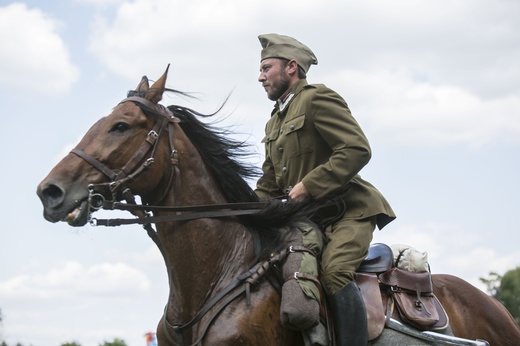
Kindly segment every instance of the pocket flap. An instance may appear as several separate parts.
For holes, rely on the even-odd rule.
[[[284,123],[284,133],[287,134],[300,130],[303,127],[305,123],[305,116],[306,115],[302,114],[289,120]]]

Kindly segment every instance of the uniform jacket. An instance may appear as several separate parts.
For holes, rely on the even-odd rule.
[[[344,217],[356,219],[362,219],[377,215],[377,224],[380,229],[394,219],[395,215],[387,201],[375,187],[360,177],[358,173],[371,159],[371,150],[367,139],[357,122],[353,117],[344,99],[334,91],[321,84],[308,84],[304,78],[291,86],[283,102],[278,101],[265,128],[265,136],[262,141],[265,145],[265,160],[262,167],[263,174],[257,183],[256,194],[262,199],[285,196],[291,188],[301,181],[315,200],[319,203],[333,197],[342,197],[346,204],[347,210]]]

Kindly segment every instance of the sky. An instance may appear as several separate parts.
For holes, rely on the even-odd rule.
[[[263,151],[260,141],[273,105],[258,82],[260,47],[257,35],[272,32],[293,36],[313,49],[320,63],[310,68],[308,82],[325,84],[342,95],[370,141],[374,156],[360,174],[384,194],[399,218],[382,230],[374,232],[374,242],[406,244],[427,252],[432,272],[453,274],[485,290],[479,279],[492,271],[502,274],[520,265],[520,227],[518,223],[520,187],[520,4],[515,0],[396,0],[392,1],[222,0],[102,0],[0,1],[0,112],[2,127],[0,180],[2,220],[0,231],[0,307],[3,319],[0,335],[9,345],[55,346],[71,340],[89,346],[122,337],[129,346],[145,345],[144,333],[154,330],[165,306],[168,289],[166,271],[158,250],[142,228],[135,226],[108,228],[87,226],[79,228],[45,222],[35,188],[55,164],[77,143],[88,128],[135,88],[144,74],[155,81],[171,63],[167,87],[196,94],[197,99],[166,95],[163,105],[179,104],[206,113],[215,111],[229,97],[221,116],[223,126],[232,126],[237,137],[253,145],[254,163],[261,166]]]

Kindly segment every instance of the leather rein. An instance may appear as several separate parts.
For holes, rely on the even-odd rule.
[[[123,168],[116,172],[95,158],[76,147],[71,152],[84,160],[107,177],[111,182],[89,185],[88,207],[90,224],[94,226],[116,226],[134,224],[141,224],[158,247],[164,258],[167,267],[170,269],[164,247],[151,224],[156,223],[193,220],[203,218],[217,218],[252,214],[259,213],[267,204],[260,202],[230,203],[220,204],[172,207],[152,205],[138,205],[135,201],[135,196],[126,185],[131,182],[154,162],[154,155],[161,135],[164,130],[168,131],[170,150],[170,158],[172,169],[169,185],[175,184],[175,176],[179,174],[177,151],[174,147],[174,124],[181,121],[169,109],[161,105],[153,103],[135,91],[130,91],[127,98],[123,99],[120,103],[133,102],[145,112],[160,116],[141,145]],[[251,232],[253,237],[255,252],[257,256],[250,269],[238,277],[202,307],[192,320],[183,324],[172,324],[167,321],[167,303],[163,323],[165,335],[171,343],[179,346],[184,345],[182,333],[192,327],[200,321],[210,309],[216,307],[217,311],[210,317],[204,328],[200,338],[193,345],[198,344],[204,336],[207,329],[218,313],[237,297],[245,292],[248,306],[250,302],[250,284],[256,284],[271,266],[284,260],[289,253],[304,250],[291,247],[286,249],[264,261],[257,261],[261,246],[257,232]],[[138,218],[131,219],[99,219],[91,217],[91,213],[101,209],[106,210],[122,210],[130,212]],[[180,342],[175,342],[167,329],[173,329],[180,338]],[[170,212],[173,214],[158,216],[153,216],[148,212]],[[111,200],[107,200],[102,192],[110,191]],[[117,202],[123,198],[127,203]],[[155,203],[161,202],[164,196]]]

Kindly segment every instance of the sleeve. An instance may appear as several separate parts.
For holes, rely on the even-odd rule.
[[[311,170],[302,180],[303,184],[315,199],[320,199],[345,188],[352,178],[356,176],[359,172],[369,161],[371,157],[371,150],[367,139],[359,125],[352,115],[347,104],[342,97],[330,89],[324,87],[316,89],[315,94],[310,101],[310,118],[317,132],[331,149],[331,155],[327,161]]]

